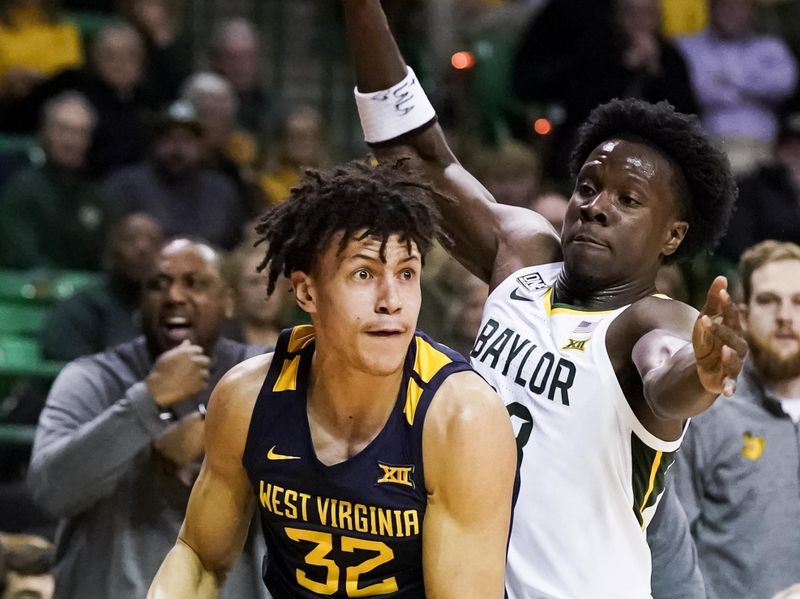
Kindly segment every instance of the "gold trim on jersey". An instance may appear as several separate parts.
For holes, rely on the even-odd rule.
[[[281,371],[273,387],[273,392],[297,391],[297,379],[300,360],[301,356],[298,355],[291,358],[284,359]]]
[[[613,313],[615,310],[601,310],[579,309],[571,307],[564,307],[558,304],[553,307],[552,300],[553,289],[552,285],[544,294],[544,309],[548,316],[560,314],[582,315],[587,314],[604,315]]]
[[[663,451],[656,451],[656,452],[651,469],[647,491],[645,493],[639,509],[643,521],[644,511],[655,486],[656,478],[663,455]],[[642,529],[645,527],[643,522]]]
[[[300,355],[290,355],[295,354],[309,344],[314,337],[314,328],[310,325],[299,325],[292,329],[287,346],[287,352],[288,356],[284,359],[280,373],[273,387],[273,392],[297,391],[297,379],[300,360]]]
[[[452,359],[419,336],[415,336],[416,350],[414,369],[424,383],[428,383],[443,367],[452,362]],[[403,411],[409,425],[413,425],[416,410],[422,394],[423,390],[413,378],[409,376],[406,400]]]
[[[296,353],[307,345],[314,337],[314,327],[311,325],[298,325],[292,329],[287,349],[288,353]]]

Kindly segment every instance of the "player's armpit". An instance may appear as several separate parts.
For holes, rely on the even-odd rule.
[[[516,452],[512,427],[504,406],[492,389],[473,372],[454,374],[442,385],[432,403],[427,416],[423,436],[423,455],[425,467],[425,482],[429,495],[423,530],[423,566],[426,595],[429,599],[501,599],[504,592],[503,582],[516,462]]]
[[[254,510],[254,500],[248,477],[242,465],[242,458],[254,402],[271,360],[271,355],[254,357],[235,367],[219,382],[210,399],[206,421],[205,458],[200,474],[193,488],[178,541],[163,562],[150,588],[148,599],[214,598],[218,596],[218,588],[242,551]]]

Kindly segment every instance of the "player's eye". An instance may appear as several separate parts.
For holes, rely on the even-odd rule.
[[[638,204],[638,203],[635,199],[628,195],[621,195],[620,198],[620,203],[625,206],[633,206]]]
[[[355,271],[354,276],[357,280],[361,280],[363,281],[367,280],[371,277],[371,273],[366,269],[357,269],[359,270]]]
[[[592,186],[585,183],[581,183],[578,187],[578,192],[581,196],[585,197],[589,197],[594,196],[596,192]]]
[[[412,269],[404,269],[400,274],[401,278],[406,281],[413,280],[416,274],[416,271]]]

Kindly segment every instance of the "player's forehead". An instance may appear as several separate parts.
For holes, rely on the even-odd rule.
[[[599,143],[586,159],[581,170],[590,170],[602,167],[612,168],[615,173],[634,177],[650,183],[655,183],[671,174],[673,166],[664,154],[657,148],[643,140],[636,140],[619,137],[613,137]]]
[[[406,238],[402,234],[394,233],[385,237],[369,234],[365,229],[354,233],[345,240],[343,232],[337,233],[329,246],[329,250],[335,248],[337,252],[337,258],[340,263],[361,259],[371,259],[387,263],[421,258],[420,252],[415,242]]]

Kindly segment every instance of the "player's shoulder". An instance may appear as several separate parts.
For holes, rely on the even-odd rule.
[[[234,410],[253,407],[273,361],[274,352],[270,352],[251,357],[235,365],[220,379],[213,393],[213,404],[219,410]]]
[[[440,386],[433,397],[426,422],[430,422],[448,433],[461,429],[468,430],[474,426],[483,426],[499,418],[506,422],[508,418],[503,402],[495,391],[482,377],[472,370],[464,370],[450,375]]]
[[[695,321],[699,313],[695,308],[680,301],[659,294],[657,295],[650,295],[636,301],[620,315],[618,325],[630,331],[633,336],[640,337],[651,331],[659,329],[664,330],[679,336],[690,336]]]

